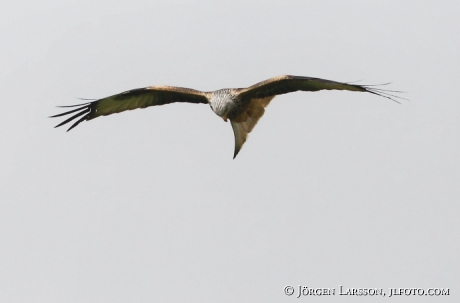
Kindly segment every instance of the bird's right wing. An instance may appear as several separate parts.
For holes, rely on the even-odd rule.
[[[399,103],[395,98],[403,99],[403,98],[389,94],[394,91],[381,89],[371,85],[359,85],[347,83],[343,83],[324,79],[309,77],[286,75],[271,78],[246,88],[238,89],[239,96],[244,99],[263,98],[298,91],[308,91],[331,90],[343,90],[363,92],[367,92],[387,98]]]
[[[186,88],[166,86],[152,86],[144,88],[135,89],[87,103],[69,106],[61,106],[64,107],[76,107],[78,108],[50,117],[58,117],[71,114],[75,114],[55,127],[58,127],[80,117],[68,130],[69,131],[83,121],[93,119],[98,117],[135,109],[140,108],[145,108],[151,106],[162,105],[176,102],[201,103],[208,104],[208,93]]]

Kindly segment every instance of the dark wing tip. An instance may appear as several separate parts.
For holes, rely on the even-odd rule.
[[[393,93],[406,93],[402,91],[399,91],[391,90],[376,88],[375,86],[387,85],[388,83],[385,84],[377,85],[363,85],[359,86],[362,87],[365,91],[388,99],[399,104],[401,104],[401,102],[397,99],[402,100],[409,101],[409,99],[398,96]]]
[[[52,118],[59,117],[71,114],[77,112],[69,118],[55,126],[55,128],[62,126],[83,115],[80,119],[75,122],[67,131],[68,131],[75,127],[80,123],[85,120],[88,120],[90,114],[92,110],[92,103],[88,103],[86,104],[82,104],[70,106],[62,106],[65,107],[70,107],[81,106],[81,107],[59,114],[51,116],[49,117]]]
[[[89,114],[88,114],[84,116],[75,122],[66,132],[70,131],[72,129],[82,122],[83,121],[88,119]]]
[[[82,103],[73,105],[61,106],[57,106],[55,107],[64,108],[75,107],[88,105],[92,103],[90,102],[86,102],[88,103]],[[89,99],[80,99],[83,100],[91,100]]]

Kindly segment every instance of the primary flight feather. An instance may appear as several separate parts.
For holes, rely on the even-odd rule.
[[[77,107],[71,110],[51,117],[57,117],[74,114],[56,126],[56,128],[77,119],[71,126],[68,131],[75,127],[81,122],[99,117],[134,109],[178,102],[198,103],[209,104],[213,111],[225,121],[230,120],[234,132],[235,142],[234,159],[240,151],[247,137],[263,114],[267,105],[277,95],[298,91],[343,90],[372,93],[400,103],[394,99],[399,97],[389,94],[390,91],[377,88],[366,85],[360,85],[337,82],[318,78],[285,75],[272,78],[258,83],[246,88],[238,88],[222,89],[210,92],[204,92],[192,89],[168,86],[153,86],[131,90],[87,103],[63,107]]]

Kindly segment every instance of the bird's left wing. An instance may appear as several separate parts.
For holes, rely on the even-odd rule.
[[[87,103],[69,106],[61,106],[64,107],[76,107],[78,108],[50,117],[58,117],[70,114],[74,114],[71,117],[56,126],[58,127],[67,123],[77,118],[80,118],[66,131],[69,131],[83,121],[93,119],[98,117],[135,109],[140,108],[145,108],[151,106],[162,105],[176,102],[201,103],[208,104],[207,93],[196,90],[186,88],[166,86],[152,86],[144,88],[130,90],[122,93]]]
[[[338,82],[317,78],[297,76],[287,75],[283,75],[266,80],[253,85],[247,88],[239,89],[238,92],[239,96],[244,99],[263,98],[298,91],[308,91],[331,90],[343,90],[363,92],[367,92],[387,98],[399,103],[399,102],[393,98],[401,98],[390,94],[391,91],[378,88],[368,85],[358,85]]]

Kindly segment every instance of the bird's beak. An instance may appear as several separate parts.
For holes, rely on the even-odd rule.
[[[227,122],[227,115],[226,113],[223,117],[222,115],[223,120],[226,122]]]

